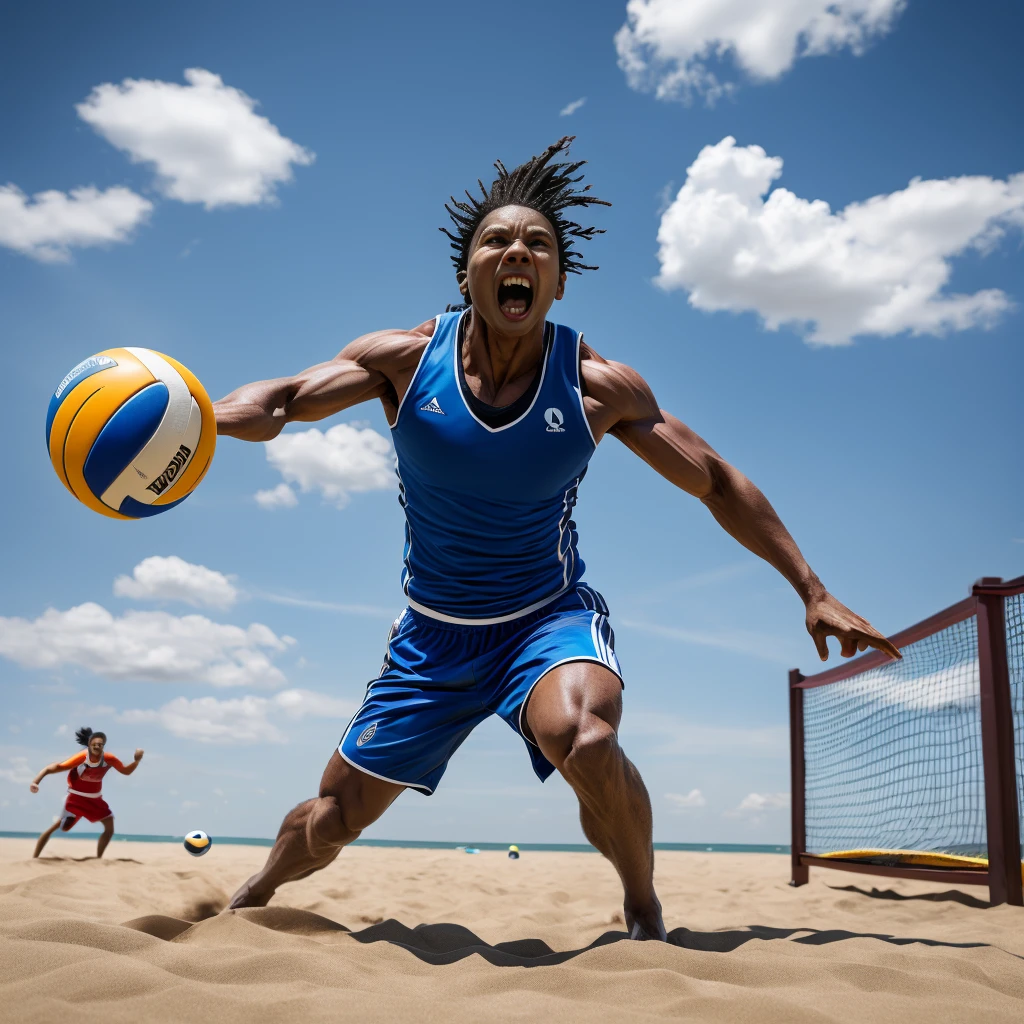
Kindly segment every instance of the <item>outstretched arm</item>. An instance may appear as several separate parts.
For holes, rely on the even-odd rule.
[[[395,408],[417,365],[424,346],[432,335],[434,321],[429,321],[410,331],[383,331],[365,335],[349,344],[334,359],[311,367],[294,376],[256,382],[240,387],[214,404],[219,433],[254,442],[272,440],[288,422],[320,420],[359,403],[375,398],[383,399],[386,409]]]
[[[605,360],[586,347],[582,364],[587,414],[596,438],[610,432],[673,484],[700,499],[722,527],[740,543],[775,567],[792,585],[806,606],[806,627],[823,662],[828,658],[827,636],[838,637],[844,658],[873,646],[898,659],[900,651],[866,621],[830,595],[811,568],[768,500],[750,480],[727,462],[700,437],[672,415],[660,409],[650,387],[638,373],[627,366]]]
[[[63,766],[59,761],[48,765],[39,772],[32,781],[29,788],[32,793],[38,793],[39,789],[39,784],[43,778],[49,775],[58,773],[64,770]]]
[[[120,773],[124,775],[131,775],[137,768],[144,755],[143,749],[137,748],[134,754],[134,758],[132,762],[126,766],[118,759],[112,756],[107,755],[107,761]]]

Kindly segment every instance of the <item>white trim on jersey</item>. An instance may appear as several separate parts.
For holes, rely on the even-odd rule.
[[[74,789],[69,786],[68,793],[89,798],[98,798],[101,796],[101,792],[92,793],[88,793]]]
[[[517,611],[500,616],[484,618],[465,618],[448,615],[422,605],[410,598],[408,602],[410,608],[428,617],[451,624],[477,626],[493,625],[511,621],[537,610],[554,601],[566,593],[571,588],[564,586],[555,593]]]
[[[430,338],[422,353],[408,387],[399,404],[394,423],[389,422],[388,425],[391,430],[394,430],[398,423],[401,412],[407,398],[412,391],[428,350],[437,330],[438,321],[440,317],[436,316],[434,319],[434,329]]]
[[[501,432],[522,422],[530,413],[536,404],[543,387],[547,368],[555,343],[555,330],[553,325],[545,322],[545,331],[552,331],[551,342],[547,347],[541,367],[540,378],[530,405],[521,415],[511,422],[498,427],[492,427],[482,421],[474,414],[467,401],[462,389],[459,362],[461,355],[459,341],[459,334],[461,323],[461,317],[459,322],[456,326],[454,338],[454,363],[455,385],[464,406],[471,417],[475,422],[491,433]]]

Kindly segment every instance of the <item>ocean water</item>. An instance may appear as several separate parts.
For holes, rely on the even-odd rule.
[[[789,844],[774,845],[718,843],[654,843],[654,850],[675,851],[742,853],[767,853],[790,854]],[[353,845],[380,847],[426,849],[453,849],[468,848],[493,851],[506,851],[509,844],[489,842],[447,842],[379,839],[357,839]],[[544,851],[597,853],[590,844],[518,843],[520,851]],[[181,843],[185,836],[120,834],[116,832],[112,841],[167,843]],[[274,839],[257,837],[228,837],[214,836],[215,844],[230,845],[273,846]],[[50,841],[64,838],[96,840],[100,832],[74,832],[66,834],[55,833]],[[0,838],[37,838],[38,833],[18,831],[0,831]]]

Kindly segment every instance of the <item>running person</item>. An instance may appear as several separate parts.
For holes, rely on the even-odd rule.
[[[136,749],[133,762],[126,767],[117,757],[105,752],[106,734],[84,727],[76,731],[76,741],[87,749],[60,762],[52,763],[40,771],[30,784],[30,791],[38,794],[40,781],[46,776],[68,771],[68,792],[62,812],[50,827],[39,836],[33,856],[37,858],[54,832],[59,829],[66,833],[83,817],[92,822],[102,822],[103,830],[97,843],[97,858],[101,858],[114,833],[114,820],[112,811],[102,796],[102,779],[111,768],[124,775],[132,775],[144,755],[143,749]]]
[[[453,753],[478,722],[496,712],[523,738],[539,778],[558,770],[576,792],[584,834],[615,866],[623,885],[625,924],[634,938],[666,938],[653,880],[652,811],[644,783],[617,743],[623,684],[604,598],[585,583],[572,514],[580,482],[598,442],[611,433],[675,485],[700,499],[732,537],[774,566],[791,583],[806,605],[806,624],[822,659],[828,658],[827,636],[838,637],[844,657],[873,646],[899,658],[898,649],[825,590],[763,494],[679,420],[660,409],[649,386],[632,368],[600,357],[575,330],[546,322],[549,309],[563,295],[567,274],[587,270],[573,244],[598,232],[567,219],[567,209],[603,203],[576,186],[581,162],[553,163],[572,140],[567,137],[510,173],[501,165],[490,189],[448,208],[457,282],[467,305],[406,330],[383,330],[354,340],[333,359],[291,377],[245,385],[215,404],[220,433],[255,442],[276,438],[286,422],[319,420],[369,399],[380,399],[392,430],[406,522],[403,585],[409,606],[392,627],[384,664],[326,767],[318,795],[287,814],[267,862],[234,896],[231,907],[264,905],[280,885],[325,867],[407,788],[433,793]]]

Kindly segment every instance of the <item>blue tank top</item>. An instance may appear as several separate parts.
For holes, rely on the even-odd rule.
[[[571,517],[579,486],[596,446],[585,416],[579,377],[580,334],[564,326],[548,324],[548,341],[536,393],[528,409],[507,425],[491,427],[472,414],[459,382],[461,313],[441,314],[392,425],[406,530],[402,584],[412,609],[443,621],[485,624],[513,619],[540,607],[578,583],[585,567],[577,551],[577,531]]]

